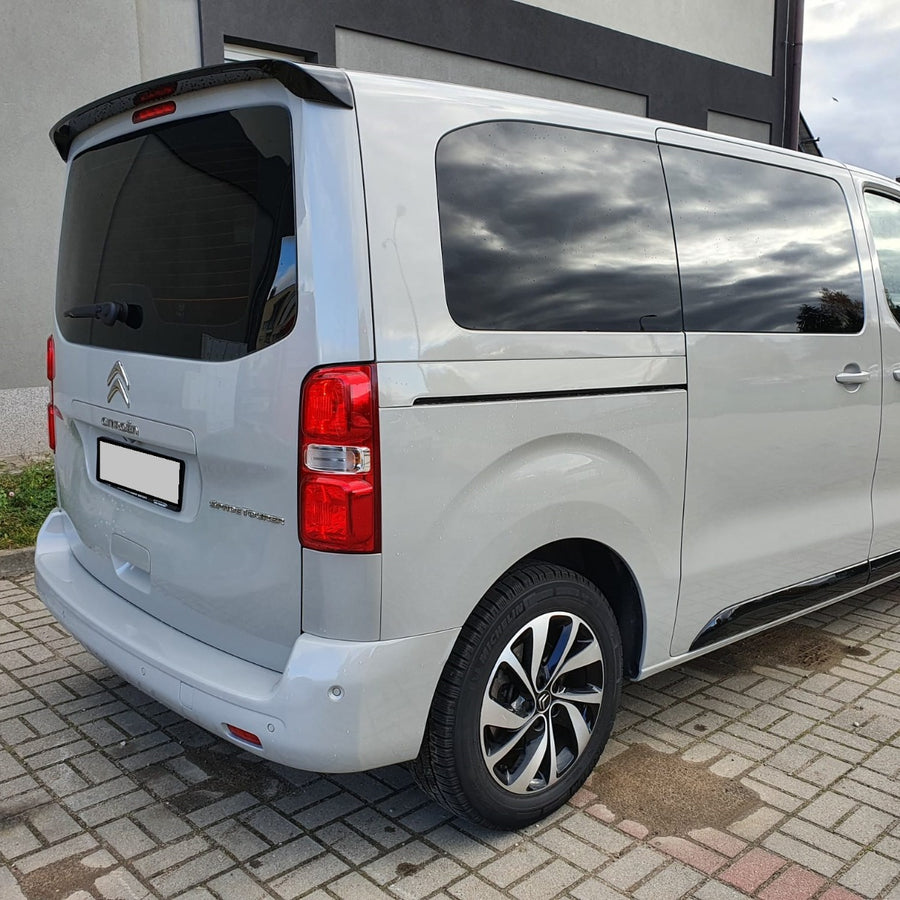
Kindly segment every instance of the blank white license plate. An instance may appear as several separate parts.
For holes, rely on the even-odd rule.
[[[98,438],[97,477],[99,482],[112,486],[147,501],[172,510],[181,511],[185,463],[180,460],[147,451],[140,450],[114,442]]]

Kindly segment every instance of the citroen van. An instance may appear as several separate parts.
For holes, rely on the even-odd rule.
[[[49,437],[55,452],[59,505],[44,524],[35,549],[38,592],[59,621],[110,669],[189,720],[267,760],[321,772],[347,772],[409,761],[421,787],[455,813],[492,826],[517,829],[562,806],[591,772],[610,733],[623,678],[639,679],[900,575],[900,287],[900,185],[835,162],[640,118],[511,94],[266,59],[196,69],[118,92],[74,112],[53,127],[52,140],[68,168],[53,333],[48,343]]]

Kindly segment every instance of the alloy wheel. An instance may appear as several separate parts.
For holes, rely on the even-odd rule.
[[[550,787],[566,774],[586,749],[599,716],[604,690],[604,659],[597,637],[584,620],[573,614],[561,611],[542,614],[520,629],[503,650],[493,668],[483,696],[480,717],[480,742],[483,761],[494,780],[508,791],[518,794],[532,794]]]

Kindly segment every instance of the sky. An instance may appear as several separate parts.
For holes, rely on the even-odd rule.
[[[801,75],[801,110],[824,155],[892,177],[900,177],[900,0],[806,0]]]

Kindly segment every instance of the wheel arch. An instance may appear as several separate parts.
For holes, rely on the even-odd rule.
[[[516,564],[531,561],[552,563],[574,571],[591,581],[604,595],[616,618],[622,643],[624,676],[635,678],[640,670],[644,647],[646,617],[640,588],[630,568],[622,557],[607,545],[590,539],[570,538],[552,542],[534,550]]]

